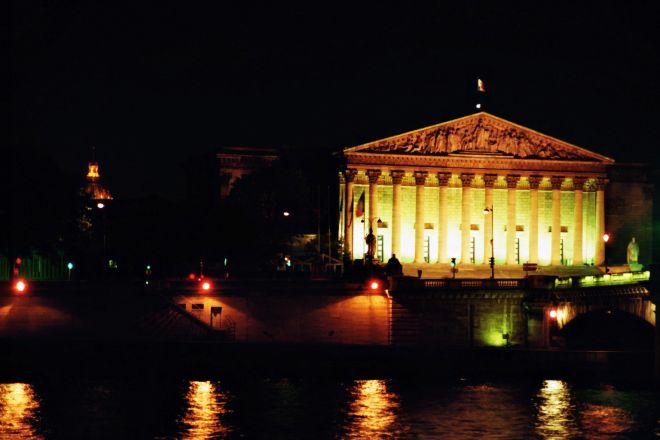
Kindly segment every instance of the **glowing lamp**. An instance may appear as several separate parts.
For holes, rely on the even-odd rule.
[[[194,273],[190,273],[188,276],[188,279],[192,281],[194,281],[196,277]]]
[[[70,270],[72,270],[74,266],[75,265],[71,262],[68,262],[67,264],[67,268]]]
[[[608,242],[610,238],[609,234],[605,233],[606,234],[603,234],[602,238],[605,243],[607,243]]]
[[[380,288],[380,284],[379,282],[374,280],[369,283],[369,286],[371,290],[378,290]]]
[[[211,284],[207,281],[206,281],[202,283],[202,287],[201,285],[203,291],[209,291],[211,287]]]
[[[553,309],[551,309],[549,313],[550,318],[555,319],[557,319],[558,314],[557,310]]]
[[[104,203],[99,202],[97,205],[97,206],[99,209],[103,209],[105,207]]]
[[[26,282],[22,280],[18,280],[15,284],[15,288],[17,292],[22,293],[27,289],[27,284]]]
[[[286,211],[284,211],[283,214],[284,217],[286,217],[290,216],[290,212]]]

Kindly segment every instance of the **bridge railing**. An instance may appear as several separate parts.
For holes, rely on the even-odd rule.
[[[643,272],[633,272],[599,275],[601,276],[563,277],[539,275],[525,278],[503,279],[467,279],[463,278],[459,279],[444,278],[440,279],[421,279],[413,277],[392,278],[391,291],[398,291],[417,290],[474,289],[523,289],[528,288],[549,290],[616,285],[636,284],[650,280],[650,271]]]
[[[650,271],[641,271],[639,272],[628,272],[608,274],[598,275],[597,276],[591,275],[579,277],[565,277],[557,278],[554,283],[554,288],[596,287],[595,286],[619,285],[626,284],[636,284],[640,282],[650,281]]]
[[[424,289],[513,289],[524,288],[527,282],[523,279],[422,279],[421,284]]]

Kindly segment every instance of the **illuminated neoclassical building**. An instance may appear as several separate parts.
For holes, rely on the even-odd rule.
[[[377,238],[376,257],[385,262],[393,252],[403,262],[448,263],[452,257],[462,264],[486,264],[493,252],[497,264],[538,263],[542,265],[602,265],[605,258],[605,244],[602,239],[610,220],[620,243],[628,243],[631,235],[643,238],[650,254],[650,219],[651,213],[650,186],[633,178],[619,184],[608,199],[614,160],[486,113],[481,112],[458,119],[345,149],[346,169],[340,173],[341,212],[339,229],[345,253],[355,259],[362,258],[366,250],[364,238],[371,226]],[[621,212],[606,213],[606,199],[622,206]],[[639,202],[637,217],[631,217],[631,209]],[[622,174],[637,175],[629,170]]]

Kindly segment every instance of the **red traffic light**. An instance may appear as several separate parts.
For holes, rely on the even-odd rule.
[[[368,288],[371,290],[379,290],[381,287],[381,283],[379,280],[373,279],[368,282]]]
[[[16,281],[14,285],[14,289],[19,293],[24,293],[27,289],[28,285],[26,284],[28,283],[23,280],[20,279]]]
[[[204,281],[200,283],[200,287],[202,292],[207,292],[211,290],[212,288],[212,284],[208,281]]]

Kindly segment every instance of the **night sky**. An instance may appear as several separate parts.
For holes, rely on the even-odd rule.
[[[175,199],[183,193],[183,162],[195,155],[212,152],[223,146],[292,147],[335,150],[473,113],[477,76],[485,81],[490,113],[624,162],[652,159],[658,145],[659,88],[657,23],[660,6],[651,1],[614,6],[600,2],[498,2],[439,2],[413,7],[386,3],[352,4],[325,2],[259,4],[255,2],[73,2],[15,1],[12,15],[11,96],[13,123],[12,148],[49,158],[66,173],[83,175],[94,145],[104,181],[118,199],[156,194]]]

